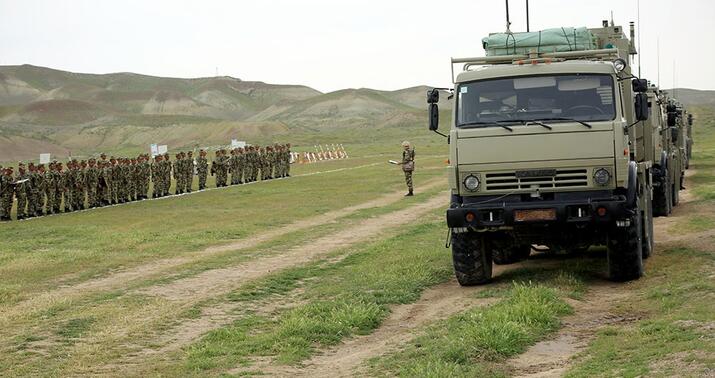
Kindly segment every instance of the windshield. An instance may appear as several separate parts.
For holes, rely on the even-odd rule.
[[[514,77],[510,78],[477,81],[461,84],[458,89],[457,114],[457,126],[476,125],[493,126],[497,123],[501,124],[513,122],[518,123],[523,121],[548,120],[602,121],[615,119],[615,108],[612,76],[597,74],[568,74],[564,75]]]

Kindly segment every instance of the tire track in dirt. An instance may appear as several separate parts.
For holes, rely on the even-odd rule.
[[[261,258],[226,268],[210,270],[185,279],[180,279],[164,285],[157,285],[138,291],[140,293],[172,300],[184,300],[188,299],[199,300],[217,296],[221,293],[227,293],[244,282],[262,277],[270,273],[309,262],[342,248],[348,247],[383,235],[388,231],[405,224],[405,219],[416,219],[437,208],[446,206],[447,200],[446,191],[423,202],[408,208],[361,221],[356,225],[344,230],[318,238],[306,244],[297,246],[278,255]]]
[[[515,377],[532,378],[559,377],[566,373],[571,366],[574,356],[586,349],[590,341],[594,339],[598,330],[607,325],[628,323],[640,320],[638,313],[627,318],[611,312],[615,305],[635,295],[628,284],[604,282],[589,287],[589,291],[582,301],[569,300],[570,304],[574,310],[574,314],[566,317],[562,321],[562,327],[552,336],[531,346],[523,353],[507,361]],[[675,235],[669,232],[670,227],[676,225],[680,219],[696,211],[693,193],[686,189],[682,192],[680,205],[674,208],[671,216],[654,218],[656,254],[663,245],[684,242],[697,243],[705,239],[705,236],[715,236],[715,230],[679,235]],[[688,176],[694,175],[694,170],[690,170]]]
[[[228,374],[238,374],[258,371],[269,376],[294,377],[298,376],[315,377],[341,377],[367,375],[361,369],[367,360],[398,350],[417,336],[416,332],[426,326],[477,306],[490,306],[501,299],[492,297],[478,298],[476,294],[502,284],[499,280],[499,276],[506,272],[524,267],[551,266],[555,261],[543,260],[529,260],[509,265],[493,265],[494,284],[485,286],[461,287],[454,279],[425,290],[418,301],[408,304],[393,306],[387,319],[374,331],[369,335],[353,337],[303,363],[300,367],[275,365],[270,359],[256,359],[254,365],[247,367],[238,367],[229,371]]]
[[[142,294],[159,297],[188,305],[219,297],[227,294],[244,284],[275,272],[315,261],[342,249],[382,237],[405,224],[405,219],[420,219],[432,210],[447,206],[447,192],[442,192],[424,201],[406,208],[364,220],[346,230],[341,230],[295,247],[277,256],[262,257],[227,268],[209,270],[200,274],[163,285],[158,285],[136,291]],[[211,307],[203,308],[200,316],[184,321],[158,333],[152,338],[151,347],[134,344],[124,345],[136,351],[127,354],[107,365],[94,368],[92,373],[115,372],[118,367],[122,367],[130,376],[133,368],[141,368],[141,362],[151,357],[163,356],[190,344],[207,332],[230,323],[241,316],[233,312],[242,304],[231,304],[223,303]],[[332,264],[351,254],[347,251],[343,255],[331,259]],[[136,320],[143,323],[155,321],[151,316]]]
[[[626,323],[639,320],[638,316],[625,317],[614,314],[610,310],[616,304],[632,295],[627,287],[617,283],[604,282],[590,288],[588,294],[581,300],[568,300],[575,313],[562,319],[562,326],[557,333],[548,339],[538,342],[530,347],[523,353],[505,362],[511,367],[513,376],[534,378],[541,377],[560,377],[568,370],[570,359],[585,348],[598,330],[607,325]]]
[[[227,252],[249,249],[286,234],[311,228],[334,222],[341,218],[365,209],[388,206],[403,199],[403,191],[397,191],[369,201],[337,210],[330,211],[314,217],[297,221],[288,225],[278,228],[228,244],[209,247],[201,251],[190,253],[186,256],[163,259],[136,266],[128,269],[111,273],[105,276],[70,285],[59,286],[55,289],[43,292],[4,310],[0,310],[0,326],[5,322],[49,307],[61,301],[68,301],[95,292],[115,290],[123,287],[134,281],[149,279],[167,271],[188,263],[199,261],[204,258]],[[435,179],[424,184],[420,190],[427,191],[444,185],[443,179]]]

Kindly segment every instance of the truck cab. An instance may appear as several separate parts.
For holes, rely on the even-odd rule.
[[[650,173],[651,161],[637,158],[637,125],[648,119],[647,83],[632,76],[628,62],[635,50],[618,25],[577,31],[594,44],[580,49],[570,43],[568,52],[555,46],[550,52],[519,43],[532,35],[512,36],[515,46],[485,57],[452,59],[453,64],[463,64],[463,70],[454,80],[455,101],[449,136],[449,182],[452,194],[446,220],[450,229],[455,272],[460,285],[474,285],[490,281],[492,263],[509,264],[526,258],[534,245],[544,245],[553,250],[582,250],[594,245],[604,245],[608,248],[609,274],[615,280],[629,280],[641,277],[643,270],[642,261],[650,252],[652,245],[651,183]],[[431,129],[436,130],[435,115],[437,108],[434,93],[429,93]]]

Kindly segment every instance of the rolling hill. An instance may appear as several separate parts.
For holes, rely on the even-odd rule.
[[[169,144],[173,149],[188,146],[226,144],[231,138],[250,139],[269,139],[293,132],[314,132],[344,128],[368,128],[413,125],[424,121],[426,85],[392,91],[382,91],[364,88],[322,93],[307,86],[295,85],[278,85],[223,76],[191,79],[158,77],[129,73],[95,74],[75,73],[28,65],[16,66],[0,66],[0,161],[36,158],[39,152],[50,152],[60,157],[73,153],[91,154],[100,151],[143,149],[150,143]],[[450,109],[450,101],[442,101],[443,109]]]

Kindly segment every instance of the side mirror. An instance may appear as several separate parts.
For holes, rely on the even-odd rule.
[[[434,88],[427,91],[427,103],[430,104],[434,104],[438,103],[439,99],[439,90],[435,88]]]
[[[635,97],[635,116],[638,121],[642,121],[647,120],[649,115],[648,100],[647,94],[643,93],[638,93]]]
[[[672,112],[668,112],[667,115],[667,126],[670,127],[675,127],[676,125],[676,113]]]
[[[429,129],[430,131],[434,131],[438,130],[439,118],[439,112],[438,105],[435,103],[430,103],[429,108]]]
[[[648,81],[645,79],[633,79],[632,82],[632,87],[634,92],[639,93],[643,93],[647,92],[648,88]]]

